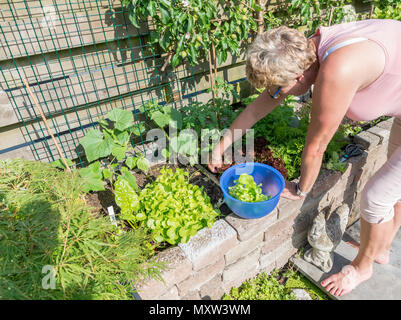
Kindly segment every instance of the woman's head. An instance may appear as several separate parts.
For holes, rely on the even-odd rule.
[[[247,77],[251,84],[258,88],[274,87],[275,86],[287,87],[292,84],[300,76],[316,61],[316,55],[313,44],[299,31],[282,25],[281,27],[267,31],[257,37],[248,50],[247,54],[246,71]]]

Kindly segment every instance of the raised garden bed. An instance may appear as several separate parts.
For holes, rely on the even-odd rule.
[[[343,164],[339,163],[340,148],[351,141],[345,140],[343,132],[334,138],[334,145],[329,145],[330,153],[335,153],[336,157],[329,156],[309,196],[305,199],[297,201],[281,199],[276,209],[263,218],[250,220],[240,218],[234,214],[222,203],[223,196],[219,187],[219,174],[211,174],[205,165],[186,166],[157,164],[149,167],[142,156],[132,156],[125,153],[129,150],[128,138],[134,131],[130,117],[125,111],[112,110],[109,117],[115,119],[112,128],[103,120],[102,125],[107,135],[100,132],[92,132],[91,138],[83,141],[87,150],[94,150],[90,161],[111,155],[120,162],[99,170],[99,163],[91,163],[96,175],[106,177],[111,182],[106,190],[92,195],[88,198],[107,214],[107,206],[112,205],[116,214],[125,222],[125,229],[148,225],[155,240],[156,259],[169,265],[170,270],[163,273],[164,283],[153,279],[137,284],[141,298],[180,299],[209,297],[215,299],[234,286],[238,286],[243,280],[263,271],[268,271],[281,266],[305,243],[307,229],[316,213],[321,210],[332,211],[339,203],[346,202],[351,206],[355,202],[362,186],[359,180],[365,181],[374,169],[363,169],[368,158],[366,153]],[[308,122],[308,110],[300,105],[298,116],[294,112],[293,107],[287,105],[281,107],[255,128],[255,161],[268,164],[279,170],[288,181],[297,177]],[[187,188],[188,184],[199,186],[205,196],[204,200],[222,212],[213,218],[216,222],[195,221],[198,217],[182,222],[189,217],[179,217],[180,222],[174,222],[180,213],[175,205],[160,215],[171,215],[172,220],[162,218],[162,229],[151,215],[159,215],[157,193],[145,194],[157,184],[160,177],[164,178],[165,172],[164,168],[168,168],[177,173],[184,169],[189,180],[183,176],[162,187],[162,193],[168,189],[177,192],[174,188],[188,189],[192,196],[191,188]],[[211,119],[202,119],[200,112],[187,114],[187,118],[172,108],[152,105],[151,118],[161,130],[167,133],[166,126],[173,120],[191,120],[186,124],[192,126],[198,119],[213,127],[213,115],[210,111],[210,106],[204,106]],[[368,149],[382,145],[389,128],[385,128],[385,133],[382,137],[375,126],[357,135],[354,140]],[[185,135],[164,151],[168,154],[172,151],[187,156],[193,153],[194,142]],[[104,154],[97,154],[98,149],[93,148],[92,135],[99,146],[112,145]],[[177,204],[186,214],[192,216],[190,208]],[[89,180],[93,182],[93,173],[91,168]],[[167,209],[171,204],[164,204],[163,210]],[[341,171],[329,170],[340,167]],[[196,231],[191,228],[197,223]],[[121,130],[128,130],[124,136]],[[282,155],[282,159],[277,158],[278,153]],[[117,200],[113,201],[113,192]]]
[[[163,273],[164,284],[153,279],[139,285],[139,293],[143,299],[219,299],[233,287],[241,285],[243,281],[252,277],[261,272],[269,272],[275,268],[281,268],[296,251],[306,243],[307,230],[316,214],[320,211],[333,212],[341,203],[347,203],[351,208],[349,226],[359,218],[359,202],[361,190],[368,179],[384,162],[392,119],[380,123],[354,137],[354,141],[364,146],[366,150],[362,155],[350,159],[346,164],[345,172],[322,169],[310,195],[305,199],[294,201],[282,198],[274,211],[261,219],[248,220],[239,218],[235,214],[231,214],[217,221],[212,228],[202,229],[187,243],[170,248],[160,253],[157,258],[167,263],[169,270]]]

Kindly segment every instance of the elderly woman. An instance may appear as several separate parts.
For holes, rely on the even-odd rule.
[[[311,189],[318,175],[326,148],[345,115],[354,120],[369,121],[385,115],[395,117],[390,137],[387,162],[374,174],[363,189],[360,206],[361,224],[360,246],[357,257],[340,272],[329,277],[321,282],[322,286],[333,295],[341,296],[351,291],[362,282],[371,277],[373,263],[388,263],[391,244],[401,224],[401,28],[401,22],[392,20],[367,20],[319,28],[316,33],[308,39],[298,31],[283,26],[266,32],[258,36],[248,51],[246,70],[248,79],[255,87],[266,88],[262,94],[240,114],[232,124],[230,130],[213,150],[209,166],[212,172],[222,165],[222,153],[238,136],[233,138],[234,129],[242,129],[243,133],[275,108],[289,94],[297,96],[306,93],[314,83],[312,102],[311,119],[302,156],[301,174],[298,184],[287,182],[282,196],[296,200],[306,196]]]

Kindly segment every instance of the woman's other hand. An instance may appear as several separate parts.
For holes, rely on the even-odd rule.
[[[209,160],[208,167],[211,172],[216,173],[217,171],[217,169],[221,168],[223,164],[222,156],[219,154],[212,153],[209,158]]]

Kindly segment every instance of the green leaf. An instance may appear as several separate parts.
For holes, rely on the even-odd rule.
[[[164,114],[168,115],[169,119],[169,123],[173,128],[177,129],[181,129],[182,127],[182,116],[180,112],[171,106],[167,106],[169,105],[165,106],[164,105],[163,110]]]
[[[171,42],[171,34],[169,30],[166,30],[163,34],[161,38],[160,39],[159,43],[161,47],[164,51],[167,51],[167,49],[169,46]]]
[[[137,14],[136,10],[132,10],[132,12],[130,9],[129,15],[129,19],[134,26],[139,29],[140,27],[140,26],[137,19]]]
[[[120,161],[124,160],[126,153],[126,152],[128,148],[125,146],[121,146],[117,144],[113,144],[112,153],[113,156],[116,157],[117,160]]]
[[[170,155],[170,154],[169,150],[165,148],[165,150],[164,148],[161,152],[162,156],[166,159],[169,159]]]
[[[50,163],[51,166],[61,169],[66,169],[66,167],[61,158]],[[74,166],[74,162],[67,158],[65,158],[66,161],[68,166],[70,167]]]
[[[183,154],[186,155],[195,155],[197,151],[197,138],[193,133],[186,131],[181,131],[177,139],[171,139],[171,140],[170,144],[172,149],[177,153]]]
[[[150,15],[151,16],[153,17],[156,13],[156,5],[154,1],[149,1],[147,7],[147,9]]]
[[[119,177],[114,185],[115,194],[115,198],[116,204],[120,207],[121,211],[120,215],[122,219],[131,220],[135,220],[133,213],[140,209],[140,203],[139,198],[137,194],[133,188],[132,188],[127,180],[121,177]]]
[[[159,111],[154,111],[156,112],[152,113],[151,118],[160,128],[163,128],[168,125],[170,121],[170,117],[167,115]]]
[[[107,169],[103,169],[102,172],[104,180],[105,179],[111,179],[113,175],[113,172],[111,170]]]
[[[178,65],[180,63],[181,57],[180,53],[178,51],[172,58],[171,63],[173,68],[175,69]]]
[[[139,136],[144,133],[146,129],[145,124],[146,123],[141,122],[139,123],[134,125],[132,129],[132,133],[137,136]]]
[[[82,187],[82,191],[84,192],[95,191],[101,191],[105,190],[102,179],[103,177],[102,170],[100,169],[100,165],[101,165],[99,161],[93,163],[86,168],[81,168],[83,169],[78,170],[79,175],[83,178],[84,182]]]
[[[89,162],[102,158],[109,156],[111,153],[113,145],[113,140],[109,136],[105,136],[104,139],[102,134],[99,130],[95,129],[90,129],[87,133],[82,139],[81,137],[80,143],[83,147],[85,151],[86,157]]]
[[[132,126],[133,122],[133,116],[132,111],[115,108],[108,113],[108,118],[113,121],[115,122],[114,127],[120,131],[123,131],[127,129]]]
[[[184,36],[181,36],[177,46],[176,52],[179,53],[183,50],[183,45],[185,38]]]
[[[161,19],[162,23],[166,25],[169,22],[170,18],[170,14],[168,9],[169,8],[160,3],[159,5],[159,9],[161,14]]]
[[[126,131],[122,131],[122,132],[116,129],[114,129],[114,133],[116,137],[118,143],[122,144],[123,145],[127,145],[129,141],[129,133]]]
[[[187,21],[188,21],[187,27],[186,31],[190,33],[192,32],[193,24],[194,24],[194,20],[193,16],[189,16]]]
[[[144,158],[139,158],[137,161],[137,166],[138,168],[146,173],[148,172],[150,165],[147,159],[143,157]]]
[[[128,167],[128,168],[132,170],[133,169],[134,169],[137,163],[138,158],[131,156],[133,157],[128,157],[125,162],[125,163]]]
[[[139,188],[137,184],[135,176],[130,172],[129,171],[126,167],[122,167],[121,171],[122,171],[123,176],[121,177],[124,179],[129,183],[130,187],[137,191],[139,191]]]

